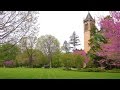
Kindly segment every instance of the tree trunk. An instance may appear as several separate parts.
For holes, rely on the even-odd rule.
[[[87,67],[86,66],[86,63],[83,63],[83,68]]]
[[[50,68],[52,68],[51,58],[50,61]]]
[[[29,65],[31,68],[32,64],[33,58],[31,54],[29,57]]]
[[[49,68],[52,68],[52,57],[49,53],[48,57],[49,63]]]
[[[52,68],[52,57],[50,55],[50,68]]]

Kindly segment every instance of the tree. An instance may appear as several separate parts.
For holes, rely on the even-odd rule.
[[[110,65],[114,65],[116,67],[120,67],[120,44],[119,40],[120,36],[120,11],[111,11],[110,14],[111,15],[104,18],[101,18],[100,25],[102,29],[103,30],[101,30],[104,36],[107,40],[108,42],[107,44],[103,44],[102,46],[102,50],[99,52],[98,53],[99,57],[100,56],[106,57],[105,61],[107,65],[112,66]]]
[[[79,37],[80,36],[76,35],[75,30],[72,35],[71,37],[70,35],[70,44],[74,47],[70,47],[73,48],[74,51],[76,48],[76,46],[80,45],[79,42],[80,42]]]
[[[62,61],[60,57],[61,57],[61,51],[59,50],[53,54],[52,61],[52,67],[56,67],[55,68],[63,66],[62,65]]]
[[[33,50],[34,52],[32,58],[33,59],[32,63],[32,67],[40,67],[44,66],[47,62],[46,58],[43,54],[43,53],[35,49]],[[18,66],[29,66],[29,59],[27,51],[25,51],[21,53],[16,56],[17,67]]]
[[[46,36],[42,36],[39,38],[38,39],[37,43],[36,48],[41,51],[44,55],[46,55],[49,61],[49,65],[51,69],[52,67],[52,57],[54,54],[56,52],[60,49],[59,42],[54,36],[50,35],[44,35]]]
[[[99,50],[103,50],[101,48],[101,44],[106,43],[107,43],[107,41],[103,35],[101,34],[100,30],[97,29],[95,25],[94,24],[90,31],[90,38],[89,43],[90,41],[89,46],[90,44],[90,50],[88,52],[88,57],[89,55],[91,62],[92,60],[94,64],[96,62],[100,59],[102,58],[98,56],[97,53]]]
[[[25,66],[27,67],[29,64],[29,63],[28,59],[29,61],[27,53],[25,50],[24,52],[20,53],[16,56],[16,67]]]
[[[29,37],[25,37],[21,39],[21,43],[19,44],[21,44],[21,48],[23,52],[26,51],[27,53],[27,55],[29,59],[28,58],[29,62],[29,66],[31,66],[33,61],[33,54],[35,50],[34,51],[36,42],[37,41],[37,37],[33,36],[27,36]]]
[[[86,64],[88,64],[90,62],[89,58],[84,50],[74,50],[73,53],[75,55],[74,57],[77,57],[81,59],[78,59],[78,61],[76,61],[76,59],[74,61],[76,61],[76,64],[78,64],[78,66],[83,66],[84,69],[86,67]],[[77,66],[77,65],[76,66]]]
[[[47,60],[46,56],[40,51],[35,49],[35,50],[33,54],[33,67],[42,67],[47,64],[48,61]]]
[[[85,62],[85,57],[81,55],[78,53],[63,53],[61,56],[63,67],[64,65],[65,69],[70,70],[72,68],[77,68],[78,69],[83,68],[84,60]]]
[[[65,40],[63,44],[62,49],[63,50],[67,53],[71,52],[70,51],[70,44]]]
[[[9,48],[11,48],[19,42],[19,41],[22,37],[27,35],[28,36],[32,33],[34,33],[34,29],[30,29],[30,27],[34,26],[37,21],[38,15],[37,17],[38,11],[1,11],[0,14],[0,44],[1,44],[9,42],[13,44],[14,45]]]
[[[83,68],[84,63],[85,59],[85,57],[81,55],[77,54],[73,54],[73,58],[74,56],[73,61],[75,66],[73,66],[79,69]]]
[[[74,64],[72,61],[73,60],[73,56],[72,53],[63,53],[61,56],[62,64],[64,68],[65,66],[65,69],[70,70],[71,68]]]
[[[10,49],[6,52],[3,51],[12,46],[12,44],[11,43],[7,43],[5,44],[0,45],[0,60],[2,61],[6,61],[11,60],[15,61],[17,55],[19,54],[20,50],[20,49],[17,45]]]

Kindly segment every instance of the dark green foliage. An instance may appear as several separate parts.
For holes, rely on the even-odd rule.
[[[42,67],[48,63],[47,57],[40,51],[39,50],[35,50],[33,54],[33,61],[32,65],[35,67]]]
[[[115,69],[115,68],[111,70],[107,70],[107,72],[114,73],[120,73],[120,69]]]
[[[97,68],[84,68],[86,69],[82,69],[79,71],[84,72],[105,72],[105,69]]]
[[[83,64],[85,59],[84,57],[78,54],[73,54],[73,59],[74,67],[79,69],[83,68]]]
[[[18,46],[13,46],[12,44],[8,43],[4,44],[3,43],[0,47],[0,59],[1,61],[10,60],[15,60],[17,54],[19,54],[20,50]]]
[[[97,66],[95,65],[93,60],[90,60],[87,64],[86,68],[93,68]]]
[[[95,62],[98,61],[102,58],[104,57],[99,57],[97,54],[98,51],[103,49],[101,49],[101,44],[103,43],[107,43],[107,39],[106,41],[105,37],[103,37],[103,36],[99,30],[97,29],[95,25],[94,25],[90,31],[90,38],[89,42],[91,42],[89,44],[91,48],[90,49],[87,55],[91,58],[89,59],[92,60],[92,64],[93,62],[96,66],[99,65]],[[93,64],[93,66],[94,66],[94,65]]]
[[[6,67],[10,67],[11,68],[15,67],[15,64],[13,60],[7,60],[3,62],[3,66]]]
[[[89,42],[91,42],[89,44],[91,48],[89,52],[89,53],[93,53],[94,55],[98,50],[102,50],[101,49],[100,45],[103,43],[107,43],[107,41],[100,32],[101,31],[97,31],[99,30],[95,27],[97,26],[93,26],[91,30],[90,31],[90,38]]]

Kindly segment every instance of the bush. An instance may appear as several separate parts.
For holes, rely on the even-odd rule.
[[[38,65],[32,65],[32,68],[40,68],[44,65],[40,64]]]
[[[120,73],[120,69],[115,69],[115,68],[111,70],[107,70],[107,72],[114,73]]]
[[[50,68],[50,65],[47,64],[42,67],[46,68]]]
[[[86,69],[82,69],[79,71],[84,72],[105,72],[105,69],[97,68],[84,68]]]
[[[55,53],[52,58],[52,66],[53,68],[57,68],[62,66],[62,62],[60,58],[61,54],[60,52],[56,53]]]
[[[72,62],[73,58],[72,60],[73,57],[71,53],[66,53],[62,55],[61,58],[63,66],[63,68],[64,66],[66,70],[67,68],[67,70],[71,68],[73,65],[72,66],[73,63]]]
[[[16,56],[16,66],[18,67],[21,66],[19,67],[24,66],[28,67],[29,65],[30,67],[33,66],[32,67],[36,68],[34,67],[41,67],[48,62],[46,58],[43,54],[43,53],[37,50],[34,50],[33,57],[32,65],[30,66],[29,62],[29,58],[27,54],[27,51],[23,51],[25,52],[19,54],[19,55]]]
[[[76,69],[80,69],[84,66],[83,65],[85,58],[82,56],[78,54],[73,54],[73,58],[72,62],[74,63],[74,66],[72,66],[78,68]]]
[[[56,59],[57,60],[53,60],[52,63],[52,67],[55,68],[61,67],[61,63],[60,60]]]
[[[64,67],[68,70],[72,68],[75,68],[80,69],[84,66],[83,65],[85,59],[84,56],[77,54],[70,53],[67,53],[63,54],[61,59],[62,61],[63,67]]]
[[[87,63],[86,68],[93,68],[95,66],[93,60],[91,60]]]
[[[63,70],[71,71],[71,68],[64,67]]]
[[[14,60],[7,60],[3,62],[3,65],[6,67],[14,67],[15,65],[13,61]]]

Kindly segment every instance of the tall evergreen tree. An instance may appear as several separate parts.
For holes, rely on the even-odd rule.
[[[81,44],[79,44],[80,42],[79,37],[75,32],[75,30],[72,35],[71,37],[70,35],[70,44],[73,46],[70,48],[73,48],[73,50],[78,49],[75,47]]]
[[[103,35],[102,35],[100,30],[97,29],[95,25],[94,25],[90,31],[90,38],[89,43],[90,41],[89,46],[90,44],[90,50],[89,50],[87,55],[90,57],[90,60],[94,60],[94,64],[96,62],[101,58],[103,57],[99,57],[97,54],[98,51],[101,50],[102,50],[101,45],[103,43],[107,43],[107,41]]]
[[[71,52],[70,51],[70,44],[65,40],[63,44],[62,49],[63,50],[67,53]]]

